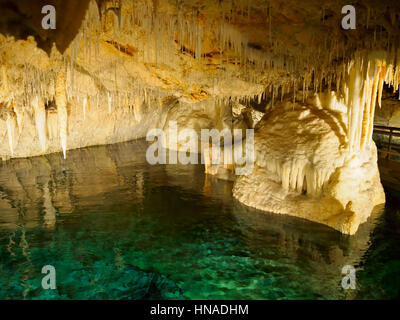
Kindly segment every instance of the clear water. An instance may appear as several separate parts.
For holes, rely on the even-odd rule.
[[[264,213],[246,208],[231,197],[232,183],[204,176],[202,166],[149,166],[145,160],[146,144],[142,141],[71,151],[66,162],[57,154],[29,159],[14,160],[0,165],[0,299],[373,299],[387,299],[399,297],[400,279],[400,216],[398,195],[388,195],[387,208],[378,208],[369,222],[362,226],[356,236],[345,236],[327,227],[292,217]],[[357,290],[343,290],[341,286],[342,267],[349,264],[357,268]],[[56,269],[57,290],[43,290],[41,269],[45,265],[53,265]]]

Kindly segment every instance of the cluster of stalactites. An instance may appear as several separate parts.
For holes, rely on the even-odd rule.
[[[400,75],[398,66],[395,66],[393,62],[396,59],[388,59],[386,54],[382,53],[370,54],[368,58],[356,57],[347,67],[347,78],[343,86],[345,103],[348,107],[348,136],[350,153],[365,149],[371,144],[373,131],[374,118],[376,103],[381,106],[383,86],[386,82],[390,87],[393,87],[394,92],[398,90],[400,81]]]
[[[4,95],[3,99],[6,100],[3,102],[4,106],[4,110],[1,110],[0,116],[2,120],[6,122],[8,138],[11,156],[14,152],[15,129],[15,117],[16,117],[13,106],[13,100],[11,95],[8,95],[7,99]],[[2,81],[1,90],[3,94],[9,92],[9,86],[8,79],[6,71],[4,64],[2,67]]]
[[[164,95],[159,91],[154,91],[140,85],[133,86],[131,92],[97,91],[91,95],[86,92],[80,92],[78,87],[74,92],[67,85],[67,74],[64,70],[50,75],[54,76],[51,82],[53,87],[50,94],[44,95],[45,91],[41,89],[43,85],[39,78],[27,78],[23,80],[22,92],[24,93],[23,98],[13,95],[6,66],[1,67],[1,100],[0,117],[5,123],[7,127],[10,155],[14,155],[17,140],[17,133],[21,134],[24,122],[31,115],[36,128],[37,140],[42,152],[46,153],[48,149],[49,139],[58,138],[65,159],[66,158],[68,130],[68,102],[74,105],[81,104],[83,111],[83,121],[91,121],[86,117],[91,110],[95,112],[100,108],[107,108],[110,117],[115,108],[126,108],[133,116],[137,124],[141,121],[145,113],[144,106],[155,106],[162,109]],[[33,72],[24,75],[38,74]]]
[[[232,64],[237,66],[243,71],[237,74],[245,80],[254,83],[260,83],[273,87],[266,89],[272,101],[284,97],[286,93],[290,92],[294,101],[304,101],[308,96],[311,87],[317,92],[326,88],[338,90],[346,76],[346,72],[334,65],[332,61],[351,59],[351,53],[358,48],[346,45],[336,37],[325,37],[322,43],[318,36],[311,35],[310,45],[303,48],[294,55],[288,52],[286,44],[279,41],[279,37],[273,37],[273,25],[274,3],[266,3],[265,11],[257,14],[264,14],[267,20],[266,37],[269,41],[261,48],[254,47],[249,41],[247,33],[239,30],[235,22],[251,21],[252,3],[248,0],[237,0],[219,3],[219,9],[210,18],[200,14],[199,9],[184,1],[174,10],[164,9],[158,1],[139,1],[123,0],[105,1],[100,9],[96,1],[92,0],[81,28],[65,57],[65,62],[70,71],[67,86],[68,91],[74,88],[74,68],[78,58],[94,65],[99,59],[100,41],[111,43],[120,50],[124,50],[121,46],[129,44],[134,50],[133,58],[146,63],[171,64],[179,63],[178,52],[193,56],[191,68],[209,64],[209,53],[205,49],[207,41],[213,43],[212,54],[218,64]],[[379,33],[372,39],[367,38],[362,46],[366,48],[388,46],[391,42]],[[279,82],[264,76],[267,74],[294,75],[288,79],[283,80],[278,76]],[[227,77],[228,72],[213,73],[216,78]],[[391,15],[392,22],[396,22],[396,15]],[[322,18],[326,14],[322,8]],[[262,72],[267,69],[275,72]],[[366,23],[367,29],[369,18]]]
[[[249,42],[247,33],[239,30],[235,24],[235,15],[231,10],[233,5],[238,11],[236,13],[250,20],[251,6],[248,0],[239,1],[235,4],[221,4],[220,11],[211,17],[200,16],[198,10],[193,7],[192,11],[183,4],[176,11],[159,10],[156,1],[131,1],[125,0],[104,2],[103,8],[99,8],[94,0],[90,4],[86,17],[78,34],[71,45],[66,62],[71,70],[71,85],[73,86],[73,68],[78,57],[88,63],[96,63],[99,58],[99,41],[111,43],[121,51],[125,50],[123,46],[129,44],[134,50],[133,59],[147,63],[153,63],[173,65],[180,62],[177,53],[182,53],[192,57],[191,68],[210,64],[210,54],[213,58],[213,63],[236,65],[242,72],[238,74],[247,81],[254,83],[271,83],[271,79],[267,79],[264,70],[273,70],[275,74],[294,74],[296,75],[284,83],[275,83],[273,93],[276,99],[278,91],[283,92],[292,87],[294,100],[299,87],[304,93],[312,86],[319,91],[325,83],[329,85],[334,81],[339,82],[336,71],[331,62],[345,56],[346,48],[336,39],[328,39],[322,44],[318,43],[318,37],[314,38],[315,46],[307,47],[293,55],[288,52],[285,44],[271,38],[271,7],[267,8],[269,42],[260,48]],[[227,72],[213,73],[216,78],[225,77]],[[212,52],[207,52],[207,43],[212,42]]]
[[[24,119],[29,111],[33,117],[37,132],[37,136],[42,152],[46,152],[48,136],[47,132],[52,132],[48,127],[47,120],[48,117],[45,105],[55,98],[57,103],[58,125],[59,130],[58,134],[61,140],[61,144],[65,158],[67,145],[67,102],[64,75],[60,72],[56,78],[50,81],[53,85],[50,84],[46,91],[43,87],[49,82],[41,78],[39,73],[32,68],[31,72],[26,71],[22,84],[22,90],[23,94],[14,95],[10,87],[9,78],[6,66],[2,65],[1,82],[2,102],[5,107],[2,108],[1,112],[6,123],[10,150],[10,155],[13,156],[15,151],[17,133],[21,135]],[[29,75],[34,75],[38,77],[30,78]],[[54,82],[57,90],[54,91]]]
[[[45,71],[38,68],[32,63],[28,62],[22,66],[16,66],[13,62],[2,64],[1,73],[2,89],[0,95],[0,102],[8,101],[12,101],[17,105],[23,107],[29,107],[31,103],[32,98],[37,96],[46,103],[54,99],[55,93],[54,89],[55,85],[55,73],[51,70],[47,70]]]
[[[213,62],[221,64],[233,64],[243,71],[237,75],[250,83],[261,84],[268,86],[260,95],[269,96],[272,106],[275,100],[282,99],[290,93],[290,98],[294,101],[305,101],[312,91],[319,92],[334,89],[338,90],[346,75],[346,71],[330,63],[334,60],[338,61],[347,55],[348,50],[335,38],[325,40],[323,44],[319,43],[318,37],[311,36],[313,45],[300,51],[294,56],[287,52],[285,45],[271,37],[271,9],[268,5],[267,15],[269,27],[268,33],[270,40],[269,47],[254,48],[245,32],[240,31],[234,24],[236,15],[232,13],[232,7],[236,8],[236,14],[240,14],[250,20],[251,6],[248,1],[237,1],[221,4],[220,10],[215,17],[202,17],[195,8],[191,11],[183,2],[177,12],[159,9],[156,1],[131,1],[125,0],[105,2],[101,9],[94,0],[90,4],[86,17],[79,33],[71,45],[68,54],[64,56],[66,66],[69,70],[67,82],[67,91],[72,92],[74,88],[74,66],[79,62],[78,58],[93,64],[99,59],[99,41],[111,43],[120,50],[126,50],[121,46],[128,45],[134,49],[133,59],[147,63],[170,64],[181,63],[177,60],[180,53],[192,56],[190,69],[203,65],[209,65],[209,53],[205,49],[207,41],[213,43]],[[218,79],[228,76],[228,72],[211,72]],[[262,72],[271,69],[275,72]]]
[[[331,176],[337,167],[342,165],[344,160],[343,158],[340,159],[335,163],[329,166],[316,166],[312,164],[306,159],[279,160],[271,158],[266,158],[258,164],[266,168],[270,173],[275,174],[278,183],[281,183],[283,189],[287,191],[299,193],[304,193],[310,196],[319,196],[328,182]]]
[[[143,108],[144,105],[152,106],[156,105],[160,109],[163,103],[163,96],[159,93],[141,88],[140,89],[136,87],[130,92],[99,91],[92,95],[82,92],[73,92],[76,93],[69,98],[77,105],[81,105],[82,109],[83,121],[87,120],[88,113],[91,109],[95,111],[105,107],[107,108],[107,112],[110,116],[115,109],[125,108],[133,113],[134,119],[138,122],[142,119],[144,111]]]

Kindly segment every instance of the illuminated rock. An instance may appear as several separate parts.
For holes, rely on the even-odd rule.
[[[385,195],[381,184],[377,163],[377,151],[373,142],[366,148],[356,153],[349,153],[348,140],[346,134],[347,113],[340,110],[340,104],[335,103],[336,109],[320,108],[313,105],[302,105],[289,103],[267,114],[258,125],[255,134],[255,167],[251,175],[238,177],[233,188],[233,196],[246,205],[265,211],[292,215],[325,224],[347,234],[353,234],[357,231],[359,224],[365,222],[375,206],[385,202]]]

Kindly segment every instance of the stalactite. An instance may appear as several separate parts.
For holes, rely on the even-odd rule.
[[[15,133],[15,120],[14,116],[10,111],[7,115],[7,119],[6,121],[8,137],[10,150],[11,156],[15,155],[14,154]]]
[[[18,128],[18,133],[20,136],[22,132],[22,128],[24,119],[24,109],[21,105],[17,104],[15,104],[13,110],[14,108],[14,110],[16,117],[17,124]],[[22,103],[21,101],[20,103]]]
[[[83,100],[82,107],[83,116],[83,120],[86,120],[86,115],[88,100],[86,96],[85,96]]]
[[[289,161],[284,161],[275,159],[264,159],[263,163],[269,172],[276,174],[283,189],[287,191],[300,193],[305,192],[311,196],[320,196],[324,187],[328,182],[336,166],[342,165],[344,159],[340,159],[330,168],[316,168],[305,159],[296,159]]]
[[[58,119],[59,136],[60,136],[61,145],[63,152],[64,159],[66,159],[67,141],[68,119],[67,103],[66,90],[66,86],[64,72],[60,71],[57,76],[56,87],[56,99]]]
[[[47,124],[47,128],[48,136],[49,140],[53,140],[53,139],[58,137],[57,114],[51,110],[47,110],[47,121],[46,119]]]
[[[348,76],[344,88],[345,99],[344,103],[348,106],[348,133],[350,153],[366,148],[371,144],[374,120],[375,108],[376,102],[381,105],[383,86],[385,82],[391,83],[393,75],[389,75],[388,72],[393,73],[393,67],[387,67],[387,61],[383,58],[377,58],[373,55],[364,62],[360,57],[356,57],[348,66]],[[377,53],[378,56],[382,56],[382,53]]]
[[[37,96],[33,98],[32,104],[34,112],[35,120],[35,122],[42,151],[45,152],[47,148],[46,126],[46,115],[45,106],[43,100]]]
[[[112,102],[112,97],[110,93],[111,92],[107,92],[108,106],[108,114],[111,114]]]
[[[140,122],[142,118],[141,109],[142,103],[140,97],[136,96],[134,100],[134,117],[137,122]]]
[[[382,63],[381,69],[379,73],[379,77],[378,92],[378,104],[380,108],[381,106],[381,102],[382,96],[383,86],[386,76],[386,63],[384,60]]]

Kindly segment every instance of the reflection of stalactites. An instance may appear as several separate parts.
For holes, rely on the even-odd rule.
[[[66,173],[58,173],[63,177],[58,182],[53,181],[53,187],[52,200],[53,206],[57,208],[57,212],[61,214],[68,214],[74,212],[75,209],[71,194],[72,190],[70,189],[73,183],[70,179],[69,175]]]
[[[139,199],[143,199],[144,195],[143,196],[144,188],[144,180],[143,173],[139,172],[141,173],[136,174],[136,194],[138,198]]]
[[[122,255],[121,254],[121,250],[118,248],[114,248],[115,257],[114,262],[115,267],[120,270],[124,269],[125,265],[125,261]]]
[[[22,254],[26,259],[29,264],[29,265],[32,269],[32,264],[31,262],[29,249],[29,245],[26,239],[25,225],[22,225],[21,235],[21,239],[19,245],[22,250]],[[22,294],[23,294],[23,298],[26,299],[28,292],[29,294],[30,288],[29,282],[30,278],[30,272],[27,272],[22,274],[21,279],[21,284],[25,289]]]
[[[15,253],[13,251],[13,247],[15,243],[15,240],[14,242],[13,237],[15,237],[15,233],[11,233],[9,238],[9,242],[7,246],[7,250],[10,254],[10,256],[15,256]]]
[[[46,150],[46,115],[45,106],[43,102],[39,97],[35,97],[32,102],[34,111],[35,118],[35,122],[39,138],[39,141],[43,152],[47,151]]]
[[[29,249],[29,245],[26,239],[25,227],[23,225],[21,230],[22,234],[21,235],[21,239],[19,245],[22,250],[22,254],[30,263]]]
[[[208,145],[207,144],[204,148],[203,154],[204,158],[205,172],[206,174],[209,173],[208,170],[211,165],[212,154],[210,149]]]
[[[59,132],[64,159],[66,158],[67,142],[67,129],[68,123],[67,100],[66,93],[65,78],[63,72],[59,72],[57,76],[56,89],[56,101],[58,116],[58,122]]]
[[[49,183],[47,180],[47,182],[43,187],[43,203],[45,215],[44,216],[44,222],[45,226],[51,229],[54,227],[56,220],[56,210],[53,205],[50,192],[49,189]]]
[[[208,175],[205,175],[205,179],[203,189],[203,194],[206,196],[210,196],[212,195],[211,188],[211,183],[208,178]]]

